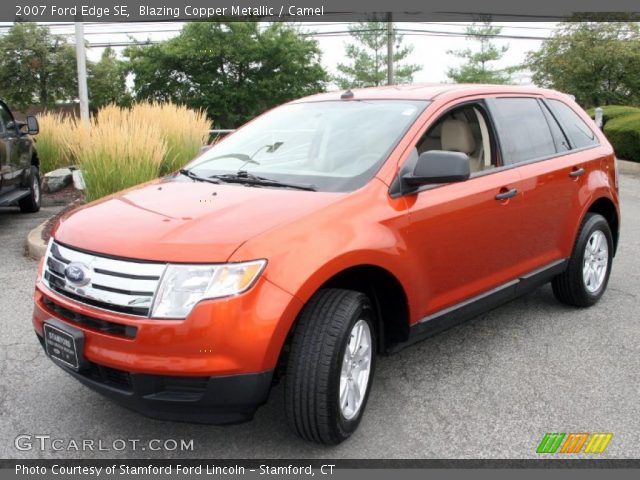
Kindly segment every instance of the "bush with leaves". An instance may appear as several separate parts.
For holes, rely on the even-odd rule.
[[[631,114],[640,114],[640,108],[630,106],[620,105],[609,105],[602,107],[603,111],[603,125],[606,125],[607,122],[612,119]],[[595,108],[591,108],[586,111],[592,117],[590,118],[595,118]]]
[[[640,162],[640,110],[637,112],[619,116],[607,121],[604,128],[604,132],[614,148],[617,157],[627,160],[636,162]]]

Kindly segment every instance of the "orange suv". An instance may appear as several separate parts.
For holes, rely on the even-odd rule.
[[[606,289],[619,234],[618,182],[613,150],[601,132],[569,96],[551,90],[498,86],[441,85],[388,87],[322,94],[295,101],[263,114],[205,152],[179,172],[94,202],[65,216],[56,227],[37,279],[33,325],[49,358],[85,385],[140,413],[156,418],[208,423],[232,423],[251,419],[257,407],[266,401],[273,383],[283,380],[287,421],[299,436],[319,443],[336,444],[351,436],[361,420],[371,388],[376,354],[394,352],[551,281],[558,300],[582,308],[596,303]]]

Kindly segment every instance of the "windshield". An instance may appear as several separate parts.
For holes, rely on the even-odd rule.
[[[374,175],[403,135],[429,102],[423,101],[393,100],[349,100],[290,104],[277,108],[263,115],[215,145],[186,167],[199,177],[210,177],[214,175],[235,174],[239,171],[281,182],[310,185],[316,190],[342,192],[355,190],[368,182]]]

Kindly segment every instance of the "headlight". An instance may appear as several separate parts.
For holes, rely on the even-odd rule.
[[[250,262],[215,265],[177,265],[171,264],[167,266],[157,292],[152,311],[152,317],[161,318],[185,318],[190,312],[195,304],[204,299],[218,298],[238,294],[248,290],[259,276],[266,264],[266,260],[258,260]]]

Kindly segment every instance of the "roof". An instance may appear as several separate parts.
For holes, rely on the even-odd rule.
[[[398,85],[364,88],[352,89],[353,95],[353,100],[364,99],[393,99],[416,100],[432,100],[441,95],[446,94],[472,95],[477,94],[532,94],[557,96],[559,92],[530,86],[463,84],[435,84],[418,84]],[[295,101],[299,102],[340,100],[344,90],[316,94]]]

